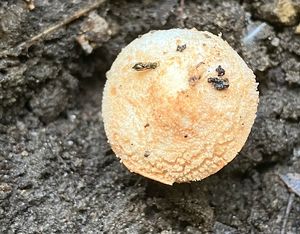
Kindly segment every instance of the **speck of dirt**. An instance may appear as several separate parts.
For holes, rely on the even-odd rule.
[[[216,71],[218,74],[218,76],[224,76],[225,74],[225,69],[222,68],[220,64],[216,69]]]

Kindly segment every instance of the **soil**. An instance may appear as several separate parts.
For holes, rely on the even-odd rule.
[[[189,1],[164,0],[160,1],[106,1],[93,12],[69,23],[23,47],[18,45],[84,8],[95,1],[36,0],[31,2],[36,7],[30,11],[30,4],[20,0],[2,0],[0,6],[0,233],[280,233],[290,193],[278,175],[300,171],[300,36],[295,31],[300,19],[299,8],[295,7],[295,14],[288,18],[278,18],[274,12],[276,1],[211,1],[207,0]],[[101,95],[106,72],[121,49],[136,37],[151,30],[172,28],[174,27],[196,28],[219,34],[239,53],[254,71],[259,82],[260,100],[256,121],[246,144],[240,153],[230,164],[214,175],[199,182],[167,186],[131,173],[120,163],[111,150],[106,138],[100,114],[101,108]],[[287,222],[286,231],[292,233],[300,233],[300,197],[295,196]],[[251,30],[259,27],[259,32],[250,42],[244,42]],[[298,0],[289,0],[296,6],[300,4]]]

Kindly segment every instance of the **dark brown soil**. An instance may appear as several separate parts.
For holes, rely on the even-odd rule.
[[[279,177],[277,173],[300,172],[300,36],[294,32],[299,23],[300,13],[287,24],[282,22],[273,14],[275,1],[211,1],[207,0],[185,1],[184,11],[180,11],[180,1],[171,0],[155,1],[148,0],[138,1],[107,1],[95,10],[94,15],[81,17],[45,36],[25,48],[16,46],[92,3],[94,1],[34,0],[35,9],[30,12],[25,0],[1,0],[0,5],[0,200],[0,233],[273,233],[280,233],[289,196],[289,192]],[[100,116],[101,104],[101,94],[106,72],[121,49],[140,34],[157,29],[166,29],[174,27],[195,28],[221,34],[238,52],[255,72],[259,83],[260,103],[256,121],[246,145],[234,161],[216,174],[200,182],[167,186],[131,173],[118,161],[107,142]],[[285,229],[291,233],[300,233],[300,198],[296,196]],[[84,31],[91,26],[88,19],[92,20],[100,16],[109,27],[100,28],[101,33]],[[78,35],[85,34],[93,46],[92,52],[78,43]],[[251,43],[243,43],[250,30],[256,27],[262,28]]]

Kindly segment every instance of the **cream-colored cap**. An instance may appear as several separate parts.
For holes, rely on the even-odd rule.
[[[258,100],[257,84],[253,73],[241,58],[223,39],[208,32],[201,32],[194,29],[173,29],[169,30],[152,31],[135,40],[122,50],[107,73],[107,80],[104,90],[102,106],[102,113],[106,134],[113,150],[129,170],[165,184],[169,184],[200,180],[216,172],[233,159],[242,148],[249,134],[256,115]]]

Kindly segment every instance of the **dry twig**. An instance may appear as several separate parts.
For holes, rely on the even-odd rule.
[[[67,25],[71,23],[73,21],[81,17],[87,13],[97,8],[103,3],[106,1],[104,0],[96,0],[94,3],[88,6],[83,9],[79,10],[65,19],[52,26],[51,26],[40,33],[14,47],[5,50],[0,52],[0,58],[2,58],[8,56],[17,56],[26,48],[28,48],[38,41],[62,27]]]
[[[290,193],[287,206],[285,213],[281,230],[281,234],[285,234],[286,232],[286,227],[288,219],[292,206],[295,196],[296,193],[299,197],[300,195],[300,174],[296,173],[288,173],[284,175],[282,175],[280,174],[279,176],[282,181],[283,181],[290,191]]]
[[[185,6],[185,2],[184,0],[180,0],[180,5],[178,9],[179,13],[180,23],[183,28],[184,26],[184,21],[185,15],[184,10]]]
[[[294,202],[295,193],[290,193],[287,207],[285,213],[283,221],[282,229],[281,230],[281,234],[286,234],[286,227],[288,219],[292,206],[293,200]]]

